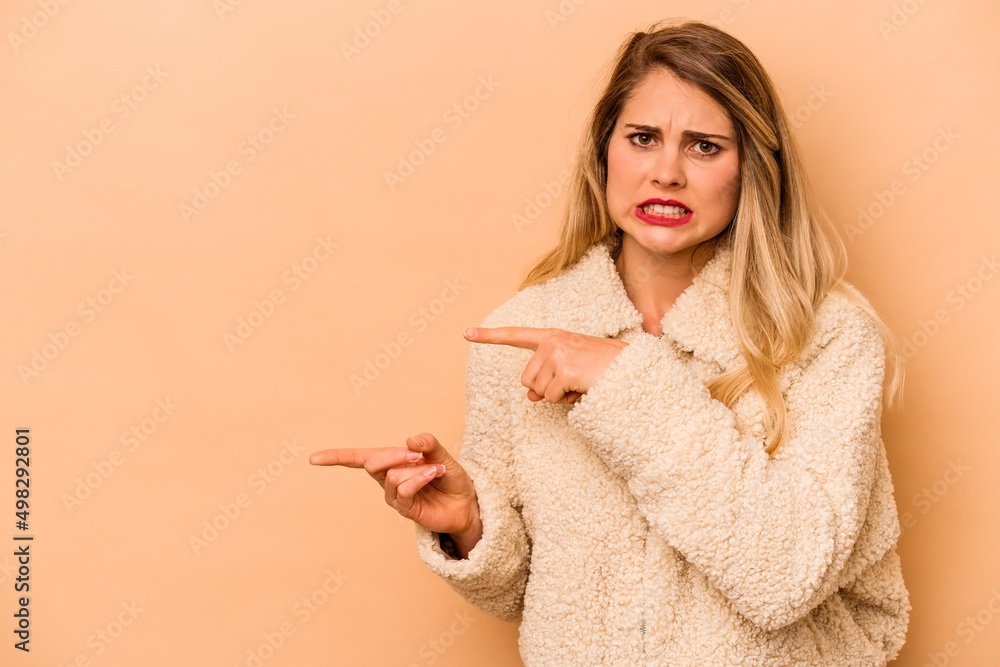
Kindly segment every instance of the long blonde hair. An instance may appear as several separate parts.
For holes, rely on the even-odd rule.
[[[808,342],[817,308],[831,290],[841,293],[865,312],[880,329],[892,370],[888,391],[891,404],[901,405],[904,373],[902,352],[895,335],[875,310],[844,286],[848,255],[842,238],[816,200],[801,162],[800,152],[773,83],[760,62],[743,43],[720,29],[698,21],[670,19],[630,35],[620,48],[610,78],[591,115],[581,141],[563,215],[559,243],[528,272],[519,289],[544,281],[576,262],[593,244],[610,238],[620,248],[622,232],[609,216],[606,203],[607,151],[610,136],[627,99],[651,72],[664,68],[708,94],[727,111],[738,133],[741,189],[735,218],[721,234],[696,246],[695,254],[704,248],[710,254],[722,243],[732,248],[730,306],[734,327],[746,363],[705,383],[713,397],[729,407],[752,386],[769,409],[766,452],[771,455],[787,437],[786,409],[777,381],[776,370],[797,359]]]

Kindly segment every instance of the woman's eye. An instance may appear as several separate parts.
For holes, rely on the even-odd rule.
[[[651,135],[644,133],[635,133],[629,136],[634,139],[644,138],[651,141]],[[649,144],[644,141],[640,141],[636,142],[641,146],[648,146]]]
[[[697,144],[698,148],[698,152],[704,155],[712,155],[718,152],[719,148],[716,144],[706,141],[702,141]]]

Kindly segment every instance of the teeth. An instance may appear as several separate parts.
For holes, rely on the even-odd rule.
[[[667,206],[656,204],[650,204],[642,207],[642,209],[645,213],[663,216],[674,217],[682,217],[688,213],[687,209],[677,206]]]

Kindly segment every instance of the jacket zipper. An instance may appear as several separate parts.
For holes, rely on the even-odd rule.
[[[643,584],[643,602],[642,615],[640,623],[641,641],[640,652],[641,664],[646,665],[645,652],[645,631],[646,633],[645,606],[646,601],[645,592],[645,581]]]
[[[640,630],[641,636],[640,651],[641,663],[645,665],[645,643],[646,621],[645,617],[646,611],[646,581],[647,539],[643,540],[643,571],[641,576],[642,596],[642,603],[640,621]]]

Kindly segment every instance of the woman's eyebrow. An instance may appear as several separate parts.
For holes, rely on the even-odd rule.
[[[733,141],[730,137],[723,135],[707,133],[691,130],[685,130],[682,134],[683,138],[694,139],[707,139],[714,138],[729,141]],[[625,123],[623,127],[630,128],[634,128],[647,133],[659,135],[661,132],[659,127],[641,124]]]

